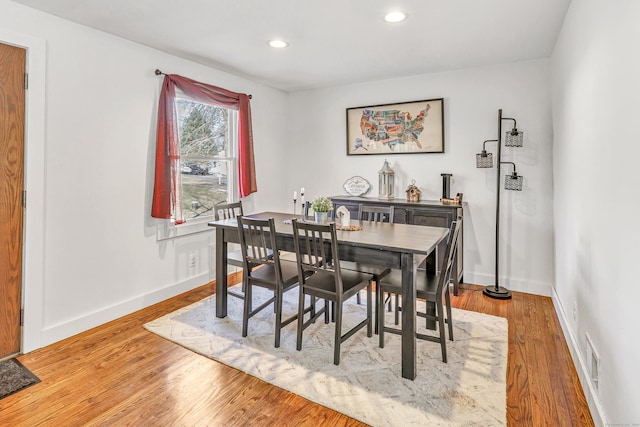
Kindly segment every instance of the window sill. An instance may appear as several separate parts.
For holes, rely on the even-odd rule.
[[[208,226],[208,222],[214,221],[213,217],[207,217],[195,220],[190,220],[183,224],[176,225],[172,222],[167,221],[163,221],[157,225],[157,230],[156,235],[157,241],[162,241],[205,232],[214,230]]]

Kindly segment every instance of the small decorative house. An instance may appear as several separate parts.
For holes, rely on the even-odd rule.
[[[412,202],[416,202],[420,201],[420,196],[421,192],[417,186],[415,184],[415,180],[413,180],[412,179],[410,187],[409,185],[406,191],[407,195],[407,201]]]

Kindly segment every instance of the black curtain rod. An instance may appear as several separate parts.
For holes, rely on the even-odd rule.
[[[161,71],[162,70],[156,69],[155,71],[155,75],[167,75]],[[248,95],[249,99],[252,99],[252,95],[250,94]]]

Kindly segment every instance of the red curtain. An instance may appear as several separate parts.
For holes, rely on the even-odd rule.
[[[225,89],[202,83],[174,74],[167,74],[164,78],[159,101],[156,149],[156,163],[154,189],[152,207],[152,217],[167,219],[174,217],[176,224],[184,222],[181,205],[182,194],[180,182],[180,149],[178,137],[177,116],[175,104],[175,90],[176,86],[191,99],[204,103],[209,103],[224,107],[238,107],[239,124],[238,129],[238,159],[239,193],[241,198],[257,191],[253,145],[249,95],[229,91]]]

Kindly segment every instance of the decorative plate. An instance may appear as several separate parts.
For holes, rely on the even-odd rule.
[[[359,225],[350,225],[348,226],[336,225],[336,229],[338,230],[347,231],[361,231],[362,229],[363,228]]]
[[[356,196],[360,196],[367,193],[370,189],[370,185],[368,181],[364,178],[360,176],[353,176],[346,181],[343,186],[346,191],[349,195]]]

